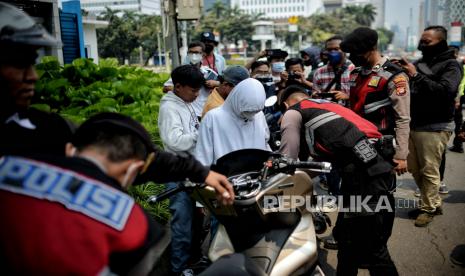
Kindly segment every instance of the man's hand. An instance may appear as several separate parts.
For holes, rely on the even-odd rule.
[[[230,205],[233,203],[235,195],[234,196],[234,191],[232,186],[224,175],[217,173],[213,171],[210,171],[205,181],[206,185],[210,186],[210,187],[214,188],[217,195],[218,200],[224,205]]]
[[[220,82],[215,80],[208,80],[205,82],[205,86],[209,88],[214,88],[219,86],[220,84]]]
[[[407,172],[407,164],[406,160],[394,159],[393,158],[394,163],[398,165],[394,168],[394,169],[397,174],[398,175],[402,175],[402,174]]]
[[[403,56],[402,60],[393,60],[393,63],[403,68],[409,77],[414,77],[417,73],[416,67],[411,63],[404,57]]]
[[[280,73],[280,77],[282,82],[286,82],[288,80],[289,76],[288,72],[284,71]]]
[[[173,91],[173,86],[163,86],[163,92],[166,93],[170,91]]]
[[[349,100],[349,95],[348,95],[345,93],[341,91],[334,90],[329,92],[336,94],[334,96],[334,98],[337,100]]]

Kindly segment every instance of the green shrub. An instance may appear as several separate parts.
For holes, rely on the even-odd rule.
[[[162,88],[163,84],[170,76],[166,73],[155,73],[141,68],[126,66],[119,66],[116,59],[101,59],[99,65],[94,64],[90,59],[78,59],[62,67],[55,57],[44,57],[41,63],[36,66],[37,71],[40,78],[36,85],[36,91],[32,106],[41,110],[58,113],[73,123],[80,124],[92,115],[102,112],[118,112],[130,116],[142,123],[151,135],[155,144],[161,145],[157,123],[160,99],[163,95]],[[146,200],[149,196],[160,192],[165,186],[150,183],[130,188],[129,192],[149,213],[162,222],[167,222],[169,214],[166,201],[154,206],[146,204]]]

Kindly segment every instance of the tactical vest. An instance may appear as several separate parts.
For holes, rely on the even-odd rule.
[[[363,75],[360,67],[353,70],[350,77],[350,83],[351,87],[350,96],[351,109],[364,118],[375,124],[380,132],[383,134],[395,135],[395,120],[394,111],[390,97],[388,83],[398,74],[402,72],[402,69],[388,61],[386,61],[378,71],[372,71],[367,75]]]
[[[371,138],[379,138],[383,135],[377,129],[375,125],[359,116],[351,110],[332,102],[324,100],[307,99],[290,108],[300,112],[302,116],[302,132],[301,137],[306,141],[301,141],[301,145],[307,144],[310,155],[316,157],[320,156],[326,158],[334,159],[334,160],[347,158],[355,144],[364,137]]]

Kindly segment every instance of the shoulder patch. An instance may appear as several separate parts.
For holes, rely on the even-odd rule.
[[[398,96],[402,96],[406,94],[407,92],[408,79],[404,75],[400,74],[396,76],[395,76],[393,80],[394,86],[395,84],[396,93]]]
[[[5,190],[14,193],[32,197],[62,204],[68,209],[83,214],[111,227],[117,230],[122,230],[125,226],[131,211],[134,205],[134,200],[128,195],[107,185],[67,170],[45,163],[28,159],[16,157],[7,156],[0,159],[0,190]]]
[[[381,79],[381,77],[379,76],[372,76],[368,83],[368,86],[371,87],[377,88]]]

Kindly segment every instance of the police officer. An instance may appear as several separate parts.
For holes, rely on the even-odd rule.
[[[151,166],[152,172],[159,175],[158,180],[186,177],[185,171],[179,171],[178,175],[174,175],[170,165],[180,160],[174,155],[155,149],[147,132],[139,123],[124,115],[113,113],[103,113],[90,118],[78,128],[70,143],[66,145],[66,158],[57,155],[24,158],[10,155],[4,156],[0,163],[0,220],[2,224],[0,231],[0,253],[1,259],[0,274],[39,274],[43,275],[56,274],[70,274],[91,275],[116,273],[121,274],[147,275],[154,265],[157,245],[163,236],[163,231],[124,190],[131,185],[138,174],[142,173]],[[196,162],[191,163],[183,162],[186,171],[206,170]],[[224,191],[232,192],[223,176]],[[218,174],[212,173],[207,177],[220,178]],[[202,179],[202,173],[197,176]]]
[[[57,114],[49,114],[30,107],[31,101],[34,95],[34,87],[38,77],[34,67],[37,56],[36,52],[40,47],[53,46],[58,42],[45,29],[25,13],[6,3],[0,3],[0,134],[0,156],[4,154],[29,154],[33,152],[51,153],[64,155],[65,143],[71,138],[71,129],[69,124]]]
[[[333,234],[338,243],[338,258],[337,275],[357,275],[358,268],[362,266],[367,267],[372,275],[397,275],[397,270],[389,255],[387,243],[391,233],[394,216],[394,199],[390,189],[393,178],[391,160],[394,150],[392,145],[389,149],[389,143],[384,143],[382,134],[378,131],[376,126],[345,107],[325,100],[310,99],[303,89],[296,86],[291,86],[284,90],[279,101],[287,109],[281,122],[282,140],[281,152],[292,158],[308,159],[308,155],[334,163],[339,170],[342,180],[340,192],[343,200],[339,201],[340,207],[346,208],[354,203],[357,208],[345,210],[339,213]],[[358,202],[366,201],[368,207],[352,202],[358,196]],[[380,203],[386,208],[378,208]]]
[[[378,36],[376,31],[366,27],[361,27],[356,29],[345,38],[341,44],[341,49],[350,54],[349,58],[357,68],[352,71],[350,78],[351,87],[350,92],[350,107],[358,114],[376,125],[381,133],[386,135],[394,135],[397,143],[394,157],[392,161],[395,165],[395,171],[399,174],[405,173],[407,169],[407,164],[410,112],[410,93],[407,75],[404,73],[402,68],[390,62],[387,58],[382,56],[377,48],[377,44]]]

